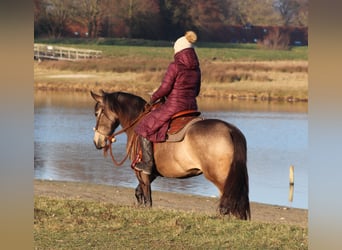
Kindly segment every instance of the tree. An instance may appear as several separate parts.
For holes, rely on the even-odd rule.
[[[169,17],[171,22],[170,24],[172,28],[172,36],[171,34],[172,39],[174,39],[182,34],[184,34],[184,30],[190,29],[193,28],[190,16],[189,15],[189,10],[191,6],[191,1],[177,0],[164,0],[163,2],[164,6],[163,8],[169,13]]]
[[[202,36],[202,39],[206,40],[210,40],[211,37],[219,36],[225,34],[219,34],[222,33],[222,27],[224,27],[227,19],[227,15],[226,11],[227,9],[224,1],[216,0],[201,0],[196,2],[193,6],[192,4],[189,10],[189,14],[191,26],[200,31]]]
[[[33,1],[34,13],[34,35],[35,37],[39,35],[42,31],[40,26],[40,22],[42,17],[42,1],[40,0],[35,0]]]
[[[308,20],[309,4],[309,0],[298,0],[299,5],[300,3],[300,8],[296,18],[297,20],[297,24],[300,26],[308,26]]]
[[[81,23],[87,27],[87,32],[89,37],[95,38],[99,35],[101,31],[102,25],[105,19],[109,17],[111,12],[114,10],[110,7],[114,5],[112,0],[74,0],[77,6],[77,10],[74,19],[77,22]]]
[[[112,13],[112,16],[116,23],[117,27],[117,32],[120,32],[121,36],[132,38],[144,38],[155,39],[160,35],[159,22],[160,24],[159,5],[158,0],[115,0],[115,9]]]
[[[291,24],[295,23],[297,17],[301,6],[298,1],[294,0],[276,0],[274,4],[274,8],[279,12],[283,21],[283,25],[287,26]]]
[[[71,20],[74,12],[74,6],[72,0],[42,0],[40,4],[40,9],[41,13],[40,18],[41,25],[43,25],[47,32],[50,37],[58,38],[64,35],[67,27]]]
[[[246,0],[242,1],[238,0],[230,0],[230,24],[240,25],[251,24],[255,26],[257,25],[261,26],[270,25],[277,25],[281,23],[281,20],[279,16],[276,12],[273,7],[273,0]]]
[[[191,29],[197,32],[201,41],[233,41],[230,37],[235,36],[235,33],[240,32],[240,37],[248,37],[243,41],[250,41],[255,36],[253,26],[277,26],[288,25],[304,27],[308,25],[308,0],[191,0],[34,0],[34,17],[35,37],[47,34],[52,37],[58,37],[69,35],[71,30],[76,28],[83,32],[87,32],[89,37],[95,38],[99,36],[112,36],[149,39],[173,40],[184,34],[185,31]],[[235,25],[247,27],[240,31]]]
[[[93,38],[97,36],[98,32],[99,20],[100,8],[99,6],[100,0],[77,0],[78,4],[78,10],[77,8],[78,16],[77,20],[78,19],[83,23],[86,25],[87,29],[88,36]]]
[[[160,2],[161,9],[163,12],[163,18],[165,15],[170,22],[168,23],[167,36],[174,39],[184,34],[185,31],[191,29],[199,33],[201,40],[209,40],[213,37],[223,35],[222,28],[227,24],[228,2],[227,0],[199,0],[195,1],[175,0],[165,0]]]

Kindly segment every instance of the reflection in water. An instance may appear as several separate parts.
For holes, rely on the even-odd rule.
[[[219,99],[213,98],[199,98],[198,100],[199,106],[202,111],[223,111],[246,112],[288,112],[292,113],[294,112],[303,113],[307,113],[308,109],[308,105],[304,102],[298,103],[278,102],[274,101],[270,102],[264,101],[256,101],[248,100],[244,101],[232,100],[220,98]]]
[[[199,104],[203,117],[218,118],[233,123],[241,129],[247,138],[248,148],[248,167],[250,182],[250,200],[258,202],[296,207],[307,208],[307,192],[308,188],[307,177],[308,170],[307,159],[307,103],[294,104],[240,101],[233,101],[210,99],[199,99]],[[65,94],[38,92],[35,96],[34,139],[35,143],[34,147],[35,153],[34,157],[35,179],[44,179],[89,182],[111,185],[116,185],[128,187],[135,187],[138,183],[127,161],[120,167],[114,167],[110,157],[104,158],[102,152],[95,149],[92,140],[95,121],[93,110],[94,103],[89,94]],[[153,190],[196,194],[207,196],[219,196],[216,187],[202,176],[185,179],[178,179],[158,178],[152,185]],[[288,173],[290,164],[295,166],[295,180],[293,204],[288,203]],[[122,159],[125,154],[126,137],[124,134],[117,137],[117,142],[113,144],[113,151],[117,159]]]

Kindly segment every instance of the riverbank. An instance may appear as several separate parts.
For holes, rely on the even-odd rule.
[[[134,195],[134,189],[130,188],[85,183],[58,181],[52,181],[34,180],[34,193],[35,197],[47,197],[63,199],[71,199],[87,201],[104,202],[119,205],[135,207],[136,203]],[[156,191],[152,191],[153,199],[153,207],[157,209],[164,209],[168,210],[192,212],[215,215],[217,214],[218,199],[214,198],[192,195],[186,195],[175,193],[171,193]],[[270,223],[275,223],[299,226],[304,228],[308,228],[308,210],[251,202],[251,215],[252,221]]]
[[[262,61],[228,62],[223,62],[204,60],[201,65],[202,71],[202,83],[200,97],[224,98],[235,100],[252,100],[271,101],[304,102],[308,102],[308,82],[307,61],[272,61],[268,62]],[[138,62],[141,68],[137,69],[130,69],[128,65],[135,63],[134,61],[127,62],[125,61],[121,64],[128,64],[122,71],[115,70],[118,61],[112,67],[113,70],[109,70],[107,65],[115,61],[107,59],[89,62],[89,64],[97,64],[95,70],[88,66],[86,61],[78,62],[60,62],[52,61],[34,62],[34,89],[40,91],[88,92],[91,90],[96,91],[102,89],[109,91],[124,91],[143,96],[149,96],[151,92],[158,87],[162,78],[168,62],[162,62],[162,65],[158,65],[158,70],[143,69],[142,62]],[[74,68],[76,64],[79,68]],[[154,62],[157,64],[161,62]]]

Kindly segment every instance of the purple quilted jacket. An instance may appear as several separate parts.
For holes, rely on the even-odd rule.
[[[148,139],[153,142],[162,142],[166,140],[166,133],[168,128],[168,124],[171,117],[178,112],[185,110],[197,110],[197,105],[196,98],[200,92],[201,82],[201,73],[199,65],[199,61],[194,49],[192,48],[188,48],[179,52],[174,55],[174,61],[168,67],[167,71],[159,88],[151,95],[151,103],[163,97],[166,97],[166,101],[156,109],[147,114],[138,124],[135,129],[136,133]]]

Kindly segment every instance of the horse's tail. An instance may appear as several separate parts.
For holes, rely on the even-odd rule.
[[[247,168],[247,143],[245,137],[240,130],[229,123],[230,127],[230,134],[233,142],[234,148],[234,153],[232,162],[230,170],[225,183],[223,192],[221,197],[219,206],[219,210],[221,214],[232,214],[238,218],[246,220],[251,218],[250,212],[249,193],[249,184]]]

